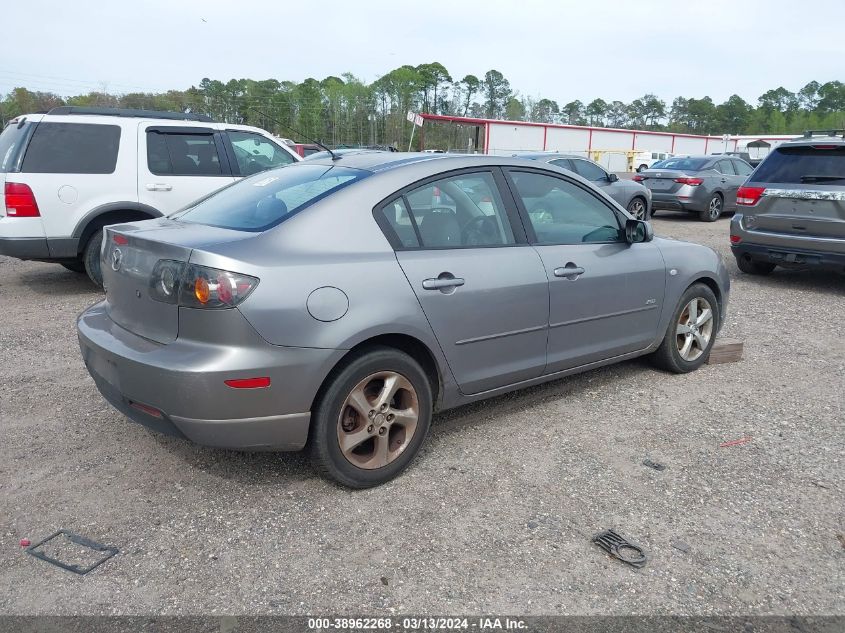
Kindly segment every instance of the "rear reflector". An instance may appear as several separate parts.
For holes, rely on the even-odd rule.
[[[130,405],[134,408],[146,414],[159,419],[163,418],[162,412],[150,406],[146,405],[136,402],[130,402]]]
[[[20,183],[6,182],[4,187],[6,215],[10,217],[40,217],[40,212],[33,193],[28,185]]]
[[[741,242],[741,237],[737,235],[731,235],[730,237],[730,241],[733,245],[734,244]]]
[[[232,379],[224,381],[227,386],[237,389],[249,389],[266,388],[270,386],[272,380],[268,377],[254,377],[256,378],[236,379]]]
[[[765,191],[765,187],[753,187],[743,186],[738,189],[736,201],[738,205],[745,206],[755,206]]]
[[[699,178],[687,177],[681,177],[674,179],[674,182],[687,185],[693,186],[697,186],[703,184],[703,179]]]

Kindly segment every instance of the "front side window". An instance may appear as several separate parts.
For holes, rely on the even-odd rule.
[[[588,161],[573,159],[572,162],[577,173],[588,180],[595,182],[608,179],[605,171],[598,166]]]
[[[487,246],[498,246],[515,244],[515,238],[494,178],[491,172],[480,172],[455,176],[434,181],[411,191],[403,196],[410,212],[410,218],[422,248],[461,248]]]
[[[41,122],[37,126],[25,154],[20,170],[25,173],[94,174],[110,174],[115,171],[121,134],[120,126],[111,125]]]
[[[151,173],[158,175],[189,176],[219,176],[223,174],[215,141],[213,134],[186,134],[166,133],[158,131],[147,131],[147,152],[148,166]]]
[[[232,144],[238,169],[238,173],[243,176],[248,176],[269,169],[286,165],[292,163],[294,159],[291,154],[275,143],[260,134],[242,131],[228,130],[227,134]]]
[[[570,182],[560,178],[531,172],[510,172],[517,192],[527,213],[539,244],[571,244],[624,241],[616,213],[593,194]]]
[[[297,165],[291,168],[273,170],[244,179],[209,196],[193,206],[170,217],[186,222],[203,224],[237,230],[256,232],[268,230],[319,200],[351,184],[368,176],[371,172],[337,166],[309,165]]]

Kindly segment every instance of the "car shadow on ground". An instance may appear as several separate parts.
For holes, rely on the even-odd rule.
[[[697,212],[690,212],[666,210],[660,209],[652,212],[652,219],[677,221],[693,223],[710,224],[699,219]],[[729,223],[735,212],[731,211],[729,212],[724,212],[716,222],[719,223],[726,221]]]
[[[58,265],[47,267],[41,267],[20,271],[19,276],[22,285],[28,290],[40,295],[55,295],[58,290],[63,296],[92,294],[92,300],[101,296],[101,290],[97,288],[85,274],[69,271]]]
[[[783,268],[778,267],[768,276],[751,275],[740,272],[735,263],[730,266],[732,281],[740,281],[755,284],[772,289],[780,289],[784,291],[802,291],[823,292],[828,294],[845,296],[845,272],[840,272],[835,270],[806,268],[802,269]]]

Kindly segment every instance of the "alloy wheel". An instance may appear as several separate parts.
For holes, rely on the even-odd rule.
[[[718,196],[713,196],[709,204],[709,212],[711,218],[718,219],[721,214],[722,204],[722,199]]]
[[[630,204],[628,208],[629,212],[633,215],[635,219],[642,220],[646,220],[646,207],[644,203],[639,199],[634,199]]]
[[[350,463],[362,469],[377,469],[389,464],[402,454],[414,436],[419,418],[419,403],[417,393],[410,381],[400,374],[392,371],[385,371],[373,374],[360,381],[350,392],[341,408],[337,424],[337,436],[341,452]]]
[[[691,300],[680,313],[676,328],[676,343],[679,354],[683,360],[690,362],[697,360],[708,348],[713,334],[714,318],[712,307],[708,301],[700,296]]]

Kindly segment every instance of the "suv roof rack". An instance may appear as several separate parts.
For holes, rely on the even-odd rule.
[[[803,138],[811,138],[815,136],[825,136],[830,137],[841,136],[845,139],[845,129],[829,129],[827,130],[808,130],[804,132]]]
[[[61,106],[53,108],[46,113],[50,115],[91,115],[125,117],[196,121],[203,122],[213,122],[213,119],[205,115],[190,113],[134,109],[99,107]]]

